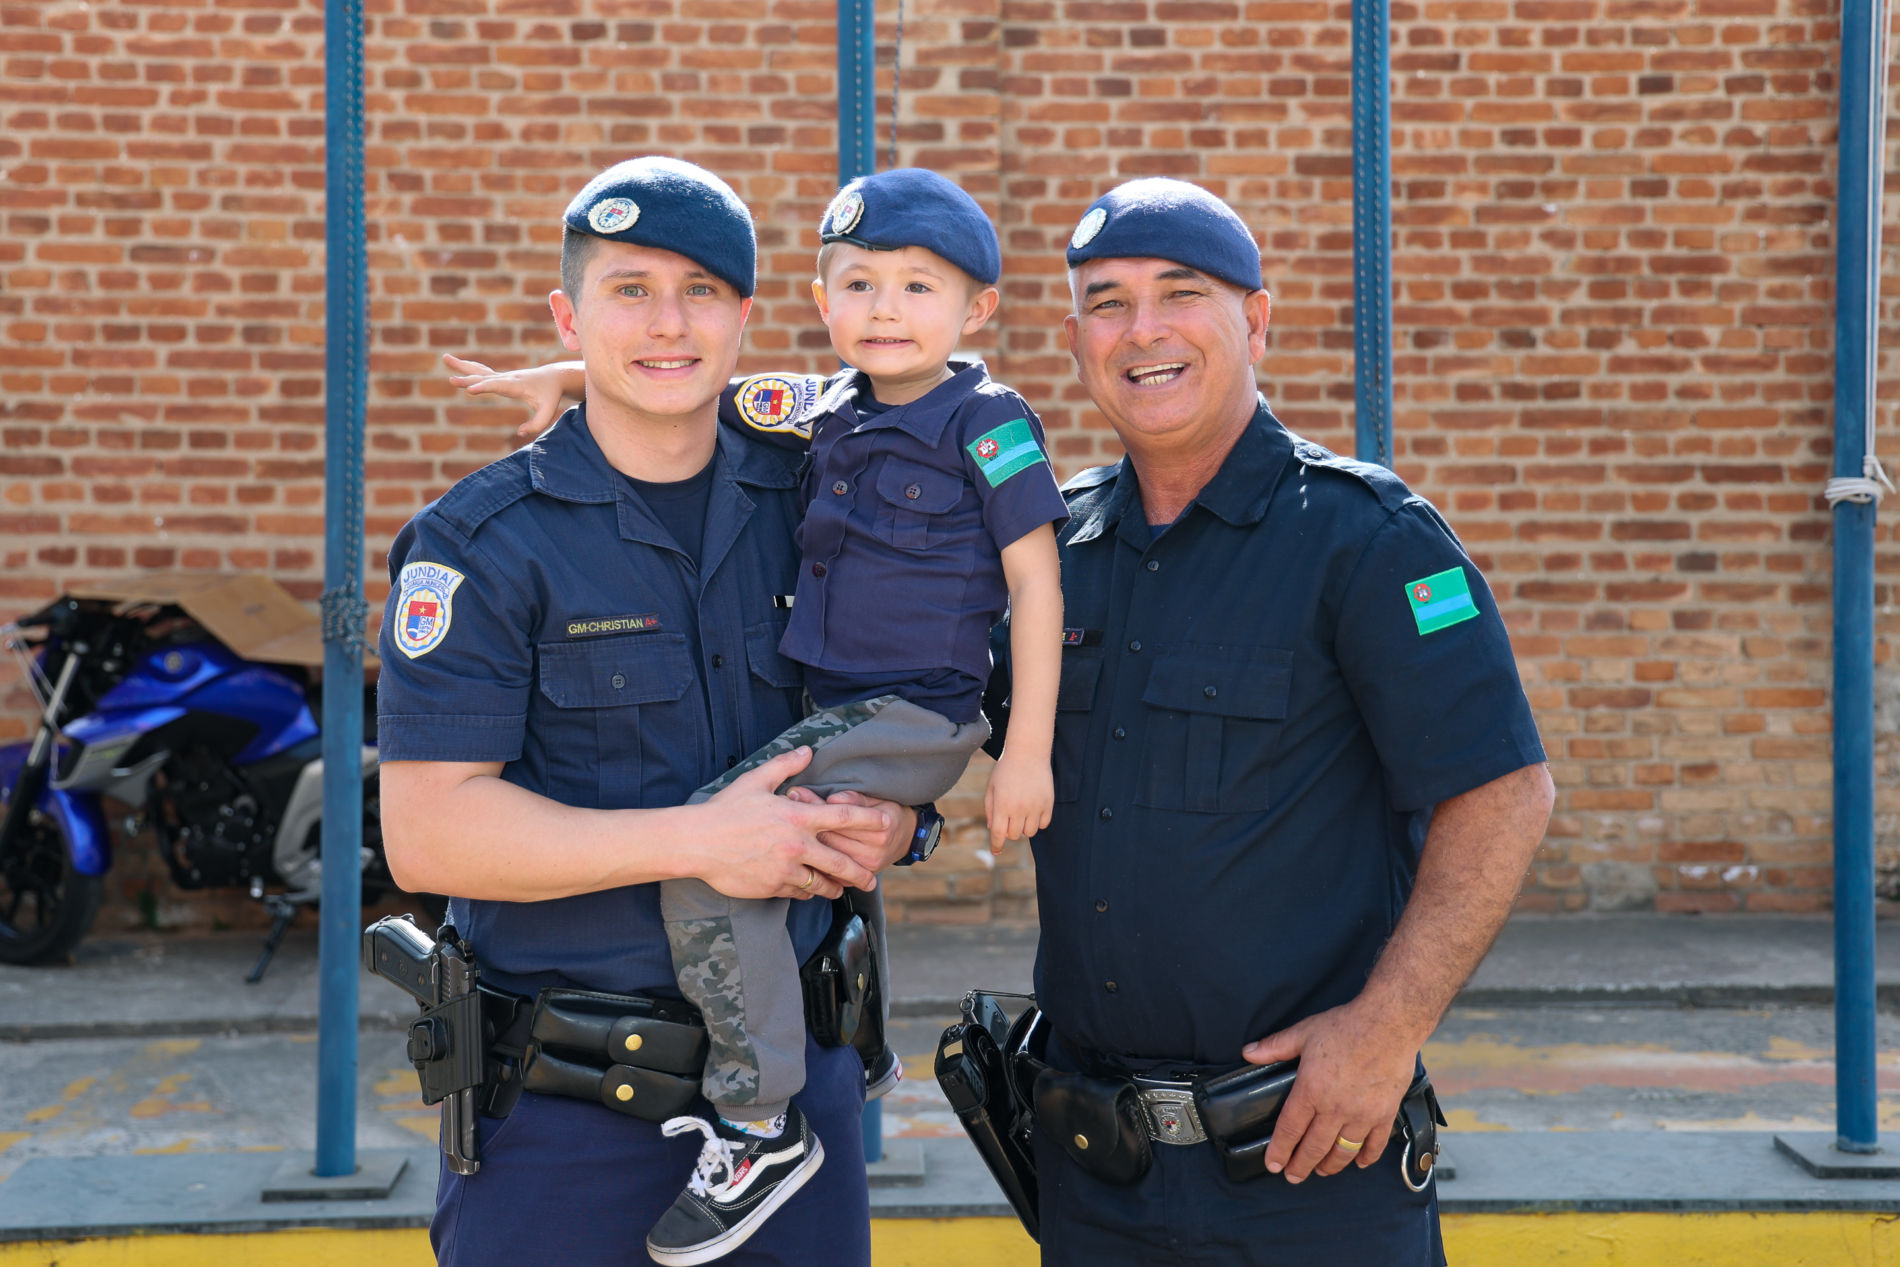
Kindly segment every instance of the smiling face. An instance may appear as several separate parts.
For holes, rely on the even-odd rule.
[[[920,246],[880,252],[841,242],[828,245],[823,275],[813,282],[813,294],[838,356],[870,377],[880,402],[896,405],[918,398],[945,377],[945,365],[962,336],[980,329],[997,307],[997,290],[980,284],[936,254]]]
[[[1256,389],[1252,368],[1264,355],[1270,304],[1265,290],[1249,292],[1172,261],[1149,258],[1112,258],[1085,262],[1070,272],[1076,310],[1063,323],[1079,378],[1130,451],[1160,455],[1218,446],[1222,455],[1253,414]]]
[[[741,336],[752,301],[690,259],[674,252],[604,239],[592,248],[577,296],[555,290],[549,299],[564,346],[585,362],[589,417],[605,420],[680,420],[702,412],[710,422],[719,396],[736,368]]]

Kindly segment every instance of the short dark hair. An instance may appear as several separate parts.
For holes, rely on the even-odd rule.
[[[571,302],[577,305],[585,280],[586,270],[602,239],[566,227],[563,234],[560,265],[561,288]]]

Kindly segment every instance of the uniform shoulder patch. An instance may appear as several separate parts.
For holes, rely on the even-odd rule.
[[[418,658],[440,646],[451,626],[453,596],[466,577],[458,571],[441,564],[414,561],[405,565],[398,574],[399,589],[394,620],[393,635],[397,648],[410,659]]]
[[[741,419],[754,430],[779,434],[795,434],[809,438],[811,430],[810,408],[818,399],[821,380],[799,375],[762,374],[745,379],[737,387],[733,401]]]
[[[1476,617],[1479,613],[1462,565],[1407,583],[1406,595],[1420,635],[1430,634]]]
[[[989,486],[994,488],[1023,471],[1048,461],[1026,417],[1012,420],[988,431],[966,446],[976,461],[978,469]]]

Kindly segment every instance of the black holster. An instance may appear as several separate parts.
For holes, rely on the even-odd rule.
[[[861,898],[850,889],[832,902],[832,927],[816,951],[799,968],[808,1028],[816,1041],[825,1047],[853,1046],[869,1065],[880,1054],[885,1042],[880,964],[868,914],[860,909]]]
[[[1081,1169],[1106,1182],[1125,1185],[1136,1182],[1145,1175],[1152,1163],[1152,1149],[1141,1104],[1135,1085],[1126,1080],[1095,1078],[1045,1067],[1038,1072],[1033,1087],[1034,1112],[1038,1127],[1055,1140]]]
[[[696,1008],[681,1001],[569,989],[540,990],[528,1019],[518,1089],[594,1101],[621,1114],[661,1122],[682,1112],[699,1093],[701,1072],[710,1044]],[[512,1107],[512,1095],[505,1107],[495,1102],[489,1111],[499,1117]]]
[[[1277,1119],[1297,1076],[1298,1061],[1242,1068],[1201,1081],[1195,1088],[1195,1106],[1210,1140],[1220,1154],[1228,1178],[1240,1182],[1265,1176],[1264,1159]],[[1445,1122],[1428,1076],[1421,1071],[1408,1089],[1390,1133],[1392,1141],[1403,1145],[1401,1165],[1404,1180],[1411,1191],[1423,1191],[1436,1158],[1436,1128]]]

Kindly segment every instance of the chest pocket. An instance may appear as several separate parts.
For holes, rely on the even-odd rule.
[[[1087,655],[1074,651],[1064,651],[1057,695],[1052,761],[1055,801],[1068,802],[1076,800],[1080,792],[1082,756],[1099,683],[1102,661],[1099,655]]]
[[[771,727],[781,715],[788,713],[795,717],[804,713],[802,667],[781,653],[778,648],[788,626],[785,620],[776,619],[746,627],[745,633],[752,688],[763,706],[756,710],[764,727]]]
[[[1193,812],[1243,813],[1265,811],[1271,804],[1271,777],[1290,697],[1292,652],[1268,648],[1178,647],[1158,653],[1142,698],[1148,707],[1145,772],[1137,802],[1155,808]]]
[[[875,482],[878,499],[874,527],[877,536],[891,545],[908,550],[926,550],[942,543],[949,525],[947,519],[962,497],[963,482],[957,475],[899,459],[887,459]]]
[[[539,646],[539,692],[557,710],[555,731],[548,736],[548,762],[557,789],[570,791],[579,798],[593,792],[595,808],[638,807],[646,780],[678,765],[690,770],[698,767],[701,725],[681,716],[681,703],[695,680],[685,637],[675,633],[648,633],[604,639],[543,644]]]

